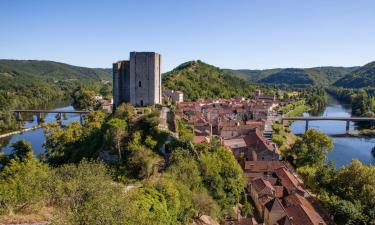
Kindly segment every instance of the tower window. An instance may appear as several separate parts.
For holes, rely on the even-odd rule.
[[[139,88],[140,87],[142,87],[142,84],[140,80],[138,83]]]
[[[143,104],[143,100],[142,101],[141,99],[140,104],[142,107],[144,103]]]

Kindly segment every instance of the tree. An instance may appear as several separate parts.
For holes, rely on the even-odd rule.
[[[122,119],[128,121],[134,116],[134,108],[131,104],[123,103],[118,106],[117,106],[115,110],[114,117],[117,118]]]
[[[122,224],[131,225],[128,221],[130,217],[138,217],[134,211],[130,209],[131,204],[125,192],[125,187],[118,183],[113,182],[109,171],[104,163],[84,160],[77,165],[69,164],[60,167],[54,170],[54,182],[50,189],[54,197],[54,207],[56,208],[52,222],[55,224],[96,224],[100,225],[115,224]]]
[[[131,203],[129,208],[131,209],[130,211],[134,213],[128,215],[127,220],[128,218],[128,224],[151,225],[162,225],[173,224],[171,220],[171,215],[170,217],[168,206],[167,208],[167,203],[163,195],[159,191],[154,188],[148,187],[140,188],[129,193],[128,197]]]
[[[293,156],[296,160],[297,167],[308,165],[323,165],[325,162],[327,153],[333,149],[333,145],[332,141],[325,133],[318,131],[314,129],[310,129],[302,135],[301,139],[298,139],[289,153]]]
[[[112,118],[114,119],[110,119],[106,124],[107,128],[107,133],[108,131],[110,141],[116,150],[117,150],[119,157],[120,161],[122,159],[121,146],[121,142],[127,133],[126,130],[126,123],[124,120],[116,118]]]
[[[346,224],[350,225],[351,224],[366,225],[368,219],[365,214],[364,216],[362,213],[362,206],[357,201],[355,205],[352,202],[345,200],[335,198],[331,198],[331,200],[330,207],[334,214],[334,218],[336,223],[339,224]]]
[[[217,202],[226,215],[231,215],[233,212],[232,207],[240,202],[246,184],[242,169],[241,168],[231,152],[229,152],[221,146],[212,146],[212,148],[208,151],[201,153],[199,162],[202,175],[203,182],[208,191]]]
[[[0,173],[0,214],[5,213],[32,212],[36,211],[46,203],[49,197],[48,186],[51,176],[48,166],[38,161],[34,156],[32,151],[28,151],[21,159],[17,157],[8,162]]]
[[[31,145],[31,143],[24,140],[19,140],[11,145],[13,149],[12,148],[12,152],[11,157],[17,157],[21,159],[22,160],[28,153],[33,151]]]
[[[73,93],[72,97],[74,102],[73,103],[74,107],[79,109],[86,110],[93,110],[97,108],[98,104],[98,103],[95,98],[96,94],[94,91],[89,90],[82,86],[81,86]]]
[[[83,126],[77,122],[73,122],[65,127],[61,127],[58,123],[50,123],[46,126],[44,131],[46,138],[44,145],[47,151],[48,161],[53,164],[61,164],[68,161],[77,161],[81,159],[80,155],[76,155],[82,153],[82,152],[77,151],[77,148],[82,147],[82,140],[84,140],[84,134],[85,130]]]
[[[204,191],[195,193],[193,197],[193,206],[196,212],[196,217],[199,218],[203,215],[209,215],[213,217],[213,218],[217,218],[220,215],[219,210],[220,210],[218,205],[217,204],[207,192],[205,189]]]
[[[273,134],[272,141],[275,142],[278,147],[281,147],[283,145],[284,141],[284,140],[283,136],[279,135],[280,134],[275,134],[274,136]]]

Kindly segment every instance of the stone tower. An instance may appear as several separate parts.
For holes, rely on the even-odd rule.
[[[161,104],[161,55],[153,52],[130,52],[130,61],[120,61],[113,64],[113,87],[114,105],[116,106],[123,102],[130,103],[135,106],[146,106],[158,104]]]

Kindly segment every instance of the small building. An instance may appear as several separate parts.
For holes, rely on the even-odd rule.
[[[237,160],[240,161],[244,160],[247,161],[251,160],[254,161],[265,161],[280,160],[280,153],[277,147],[265,139],[259,129],[256,128],[247,134],[248,135],[223,140],[224,146],[229,147]]]
[[[163,95],[168,98],[174,102],[179,103],[183,102],[183,92],[179,91],[169,90],[164,90]]]

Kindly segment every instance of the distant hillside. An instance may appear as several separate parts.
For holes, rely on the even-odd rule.
[[[192,61],[182,64],[171,71],[163,74],[163,85],[165,88],[183,91],[185,95],[186,99],[208,98],[213,97],[219,97],[226,98],[234,96],[252,96],[254,91],[254,86],[242,79],[228,75],[223,70],[208,64],[202,62],[198,60],[199,61]]]
[[[238,77],[255,82],[260,83],[282,85],[296,85],[300,86],[307,85],[321,85],[326,86],[331,84],[348,74],[358,67],[316,67],[314,68],[308,68],[304,69],[294,68],[281,69],[279,68],[275,69],[259,70],[224,70],[227,74]]]
[[[106,69],[94,69],[74,66],[66,64],[50,61],[26,60],[0,60],[0,90],[5,90],[22,85],[30,85],[34,83],[46,82],[52,84],[60,82],[69,82],[77,84],[83,82],[93,82],[103,80],[112,80],[111,75]]]
[[[232,76],[240,77],[241,78],[249,81],[256,82],[260,81],[260,80],[265,78],[272,74],[276,73],[282,70],[283,69],[274,69],[258,70],[254,70],[242,69],[238,70],[224,69],[224,71],[228,74]]]
[[[369,63],[355,70],[349,74],[342,78],[336,81],[334,84],[336,86],[348,88],[360,88],[371,87],[375,87],[375,61],[370,63]]]
[[[73,91],[81,84],[89,85],[98,89],[108,89],[107,93],[111,91],[110,85],[104,85],[99,81],[104,80],[112,81],[112,76],[108,69],[95,69],[73,66],[66,64],[49,61],[23,60],[0,60],[0,133],[19,128],[19,124],[15,120],[14,115],[10,110],[18,108],[48,108],[54,104],[58,104],[60,101],[69,99]]]

